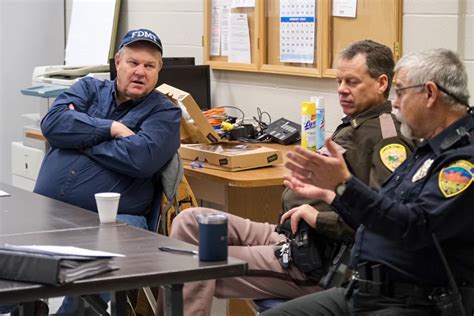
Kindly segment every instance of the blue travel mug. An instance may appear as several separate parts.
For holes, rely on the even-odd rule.
[[[197,219],[199,223],[199,259],[202,261],[222,261],[227,260],[228,252],[228,219],[226,215],[222,214],[208,213],[210,214],[202,214],[198,215]]]

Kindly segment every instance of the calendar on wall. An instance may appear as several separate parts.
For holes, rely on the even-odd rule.
[[[314,63],[314,48],[316,29],[316,5],[314,0],[280,0],[280,62],[310,63]]]

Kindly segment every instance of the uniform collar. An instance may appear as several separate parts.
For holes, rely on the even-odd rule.
[[[468,114],[453,123],[433,138],[425,142],[428,143],[434,152],[438,155],[442,152],[453,147],[460,141],[466,137],[469,137],[469,131],[474,128],[474,117],[472,114]]]
[[[381,114],[386,113],[391,113],[392,109],[392,106],[390,101],[385,101],[383,104],[372,107],[365,111],[359,114],[355,117],[351,119],[351,118],[347,117],[347,116],[343,118],[343,123],[348,122],[344,120],[349,119],[352,127],[355,129],[359,127],[361,125],[367,120],[379,117]]]

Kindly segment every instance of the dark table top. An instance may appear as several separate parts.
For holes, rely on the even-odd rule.
[[[38,233],[22,235],[0,236],[0,244],[28,245],[32,244],[51,245],[72,245],[89,249],[107,251],[123,254],[127,257],[113,259],[120,269],[58,287],[3,280],[0,280],[0,303],[30,301],[43,297],[49,297],[98,293],[102,291],[113,291],[169,284],[180,284],[186,282],[243,275],[247,269],[247,263],[230,257],[227,261],[215,262],[200,262],[196,256],[158,251],[158,246],[178,247],[192,250],[196,250],[195,246],[186,243],[130,226],[103,227]]]
[[[106,226],[125,225],[122,223],[104,224],[100,224],[99,219],[97,214],[68,204],[5,184],[0,183],[0,189],[10,194],[10,196],[0,197],[0,236],[33,233],[51,231],[77,229],[92,227]]]

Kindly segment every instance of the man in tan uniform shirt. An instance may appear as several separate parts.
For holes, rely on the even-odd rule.
[[[353,44],[345,49],[340,56],[337,68],[338,93],[341,107],[346,116],[333,134],[332,139],[338,144],[352,173],[376,190],[395,168],[401,164],[411,152],[414,144],[399,133],[400,125],[391,113],[391,103],[387,101],[393,75],[394,59],[389,47],[370,41],[362,41]],[[228,227],[229,255],[247,261],[249,266],[249,276],[188,283],[183,288],[185,315],[209,315],[213,296],[221,298],[243,298],[258,299],[276,297],[293,298],[321,290],[316,281],[311,280],[295,266],[291,262],[288,268],[283,268],[274,254],[274,246],[281,241],[287,240],[285,236],[275,232],[275,224],[253,222],[227,213],[229,218]],[[355,227],[351,227],[349,223],[345,223],[325,202],[305,199],[286,189],[282,196],[282,212],[289,212],[285,216],[304,220],[319,233],[332,239],[349,241],[353,239]],[[198,229],[197,214],[218,211],[204,208],[193,208],[180,213],[174,220],[170,237],[198,245]]]

